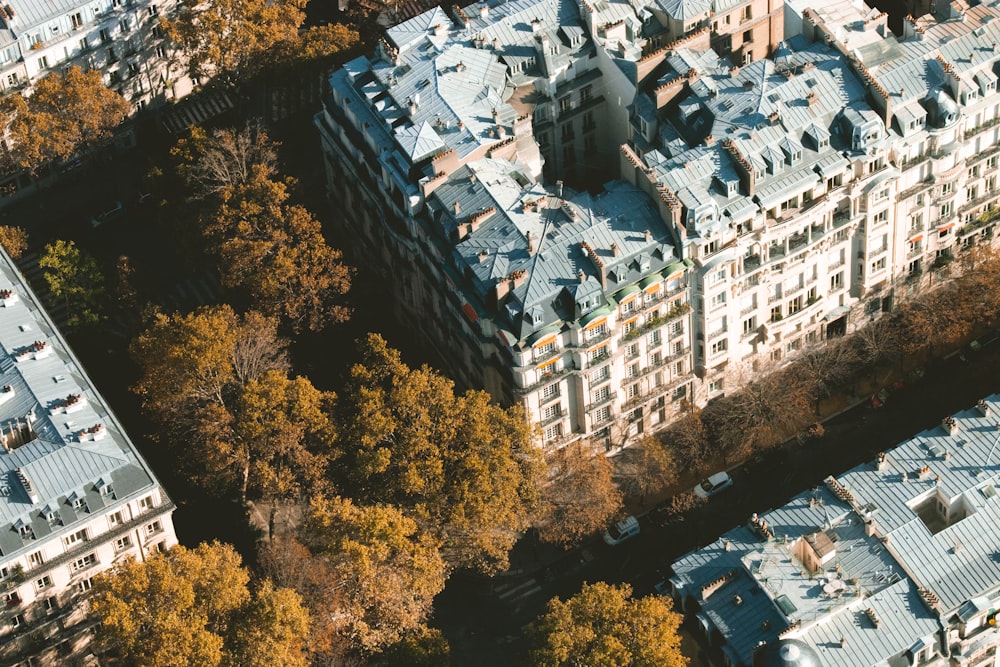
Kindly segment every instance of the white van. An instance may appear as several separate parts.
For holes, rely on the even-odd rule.
[[[640,526],[637,518],[630,515],[612,526],[604,533],[604,541],[609,545],[613,546],[633,537],[640,533]]]

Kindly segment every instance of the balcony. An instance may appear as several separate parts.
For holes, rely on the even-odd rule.
[[[567,375],[574,369],[570,364],[562,369],[543,374],[537,381],[524,387],[515,387],[514,392],[520,395],[525,395],[537,390],[543,386],[559,379]]]
[[[790,236],[788,244],[789,250],[792,252],[807,245],[809,242],[809,236],[805,233],[801,233]]]
[[[587,405],[585,411],[589,413],[602,407],[609,405],[617,399],[617,392],[609,392],[608,395],[593,402]]]
[[[768,250],[768,254],[769,258],[784,257],[787,253],[787,249],[782,245],[771,245]]]
[[[744,256],[743,265],[744,272],[751,272],[761,267],[762,261],[760,254]]]

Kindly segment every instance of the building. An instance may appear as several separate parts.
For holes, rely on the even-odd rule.
[[[49,73],[75,65],[85,70],[98,69],[104,73],[105,83],[139,108],[147,104],[186,94],[191,87],[177,58],[177,53],[159,26],[160,17],[168,15],[178,5],[175,0],[5,0],[0,5],[0,90],[5,94],[24,89]]]
[[[1000,603],[1000,533],[995,529],[1000,518],[998,430],[1000,395],[993,395],[862,465],[825,481],[825,485],[794,497],[786,506],[758,515],[704,547],[675,561],[670,586],[679,606],[692,615],[731,667],[767,667],[781,665],[856,667],[909,665],[979,667],[1000,664],[996,616]]]
[[[459,384],[486,388],[504,403],[521,403],[553,443],[592,437],[612,450],[671,419],[683,397],[704,404],[811,346],[854,330],[946,277],[959,248],[993,239],[998,139],[1000,9],[995,2],[906,21],[901,36],[889,31],[886,14],[846,0],[736,3],[675,0],[645,4],[558,0],[515,0],[433,10],[390,29],[374,57],[354,60],[331,77],[332,93],[315,122],[321,133],[330,189],[349,234],[395,288],[397,313],[438,349]],[[605,313],[609,375],[591,373],[591,313]],[[573,300],[589,277],[595,280],[590,311]],[[668,331],[656,331],[667,311],[680,315]],[[678,311],[659,307],[667,293],[685,305]],[[633,235],[614,237],[616,215]]]
[[[86,596],[94,575],[129,557],[137,559],[177,543],[171,517],[175,507],[161,486],[13,264],[7,254],[0,252],[0,399],[0,664],[67,665],[70,657],[85,652],[92,620],[86,614]]]

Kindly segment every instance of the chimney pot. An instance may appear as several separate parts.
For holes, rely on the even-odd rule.
[[[612,243],[611,247],[611,251],[613,255],[613,256],[617,257],[619,253],[619,249],[616,243]]]
[[[578,272],[578,277],[581,284],[585,282],[587,277],[585,272],[582,268]]]
[[[453,205],[454,213],[457,217],[461,212],[461,206],[459,202],[455,201]]]

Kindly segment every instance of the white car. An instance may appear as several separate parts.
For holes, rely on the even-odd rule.
[[[724,490],[732,485],[733,481],[727,472],[721,472],[711,476],[699,484],[694,489],[694,493],[701,498],[708,498]]]
[[[624,519],[611,526],[604,534],[604,541],[609,545],[613,546],[633,537],[640,533],[640,526],[637,518],[630,515]]]
[[[93,228],[97,228],[119,216],[123,211],[123,207],[120,201],[115,201],[91,219],[90,223]]]

